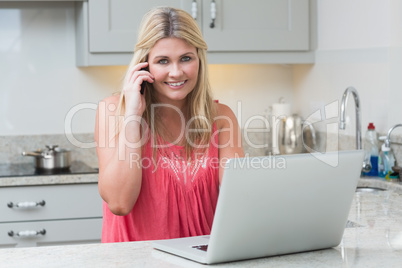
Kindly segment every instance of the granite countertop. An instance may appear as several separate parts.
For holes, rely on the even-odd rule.
[[[9,177],[0,177],[0,187],[24,186],[45,185],[69,184],[90,183],[98,183],[98,173],[92,174],[79,174],[57,175],[53,175],[31,176]]]
[[[35,167],[34,163],[28,162],[4,163],[0,164],[0,187],[29,186],[54,185],[61,184],[98,183],[98,168],[91,166],[84,161],[72,161],[69,168],[61,169],[39,169]]]
[[[348,225],[344,233],[343,239],[340,245],[331,249],[250,260],[220,264],[216,266],[229,267],[399,267],[402,262],[402,185],[378,180],[361,178],[358,185],[381,188],[389,190],[372,193],[360,192],[355,194],[348,220]],[[29,248],[0,249],[0,267],[6,267],[207,267],[200,264],[153,249],[149,241],[143,242],[77,245]]]

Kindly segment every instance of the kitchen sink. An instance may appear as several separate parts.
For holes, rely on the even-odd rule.
[[[374,193],[378,192],[385,191],[387,190],[385,189],[374,187],[357,187],[356,190],[356,192],[367,192]]]
[[[355,222],[348,220],[346,226],[346,228],[352,228],[359,227],[363,227],[363,225],[361,225]]]

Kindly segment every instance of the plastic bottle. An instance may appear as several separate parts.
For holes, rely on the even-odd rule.
[[[364,145],[364,149],[368,158],[370,159],[371,167],[372,167],[370,171],[366,173],[362,173],[366,176],[378,176],[378,167],[379,147],[377,135],[374,124],[373,123],[369,123],[366,134],[365,135]]]
[[[395,159],[392,152],[390,148],[386,147],[384,143],[381,148],[381,151],[379,155],[378,162],[378,176],[384,178],[386,177],[386,175],[393,172],[392,169],[395,163]]]

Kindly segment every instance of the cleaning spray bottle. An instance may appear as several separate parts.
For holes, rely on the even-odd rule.
[[[377,133],[375,129],[375,127],[373,123],[369,123],[365,136],[364,144],[364,148],[366,155],[370,157],[371,168],[372,169],[368,172],[363,173],[363,175],[368,176],[373,176],[377,177],[378,175],[378,165],[379,147]]]
[[[381,147],[381,151],[379,155],[378,162],[378,176],[384,178],[389,174],[393,173],[392,168],[395,164],[395,159],[392,151],[390,147],[387,147],[384,143]]]

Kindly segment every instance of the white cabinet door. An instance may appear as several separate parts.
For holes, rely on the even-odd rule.
[[[103,204],[98,189],[97,184],[78,184],[62,185],[40,186],[14,187],[8,187],[0,188],[0,222],[10,222],[25,221],[44,220],[65,219],[102,217],[102,208]]]
[[[211,11],[211,0],[203,0],[203,23],[202,27],[203,33],[208,45],[209,51],[304,51],[309,50],[309,0],[216,0],[215,27],[211,27],[212,18]]]
[[[65,220],[30,221],[26,221],[6,223],[0,223],[0,248],[21,247],[50,246],[57,245],[80,244],[97,243],[101,242],[102,218],[89,218],[85,219]],[[24,233],[25,231],[25,235],[20,235]]]
[[[158,6],[168,6],[180,8],[186,10],[191,11],[191,0],[149,0],[145,1],[141,0],[89,0],[89,50],[91,52],[133,52],[137,38],[139,25],[144,14],[153,7]]]

